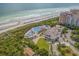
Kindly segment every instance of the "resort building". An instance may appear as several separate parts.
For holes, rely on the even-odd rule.
[[[59,21],[60,24],[64,24],[72,26],[72,25],[77,26],[79,26],[79,10],[71,10],[69,11],[63,12],[60,14]]]
[[[46,25],[44,25],[40,26],[34,27],[31,29],[26,33],[25,33],[24,37],[26,38],[30,38],[33,39],[39,36],[40,33],[48,29],[50,29],[50,26]]]
[[[46,40],[50,41],[48,42],[53,42],[57,41],[61,34],[61,29],[63,28],[60,28],[60,25],[55,25],[57,26],[53,27],[45,32],[45,36]]]

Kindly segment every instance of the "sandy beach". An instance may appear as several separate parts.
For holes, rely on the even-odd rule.
[[[9,18],[5,21],[0,22],[0,33],[2,33],[15,28],[26,25],[27,24],[29,24],[42,21],[45,20],[47,20],[51,18],[59,16],[60,12],[65,11],[68,9],[42,9],[38,10],[28,11],[31,13],[28,15],[19,16],[15,17],[11,17]],[[22,13],[24,12],[19,12]],[[12,19],[12,20],[11,21],[11,19]]]

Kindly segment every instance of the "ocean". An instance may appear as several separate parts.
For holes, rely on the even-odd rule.
[[[0,21],[3,21],[14,16],[15,17],[16,16],[28,15],[28,14],[31,14],[32,12],[27,12],[31,10],[36,10],[36,9],[51,9],[52,8],[53,9],[53,8],[55,9],[55,8],[70,8],[70,7],[79,6],[79,4],[78,3],[0,3]],[[37,11],[38,13],[39,11]],[[33,13],[34,13],[34,12]]]

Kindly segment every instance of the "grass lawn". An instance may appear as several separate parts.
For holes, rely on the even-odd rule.
[[[37,43],[37,45],[39,48],[40,49],[46,49],[48,52],[49,48],[49,45],[46,40],[43,39],[45,38],[40,38]]]

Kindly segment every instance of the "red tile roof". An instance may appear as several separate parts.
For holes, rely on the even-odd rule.
[[[34,53],[32,49],[30,48],[24,48],[24,53],[23,51],[24,55],[32,56]]]

